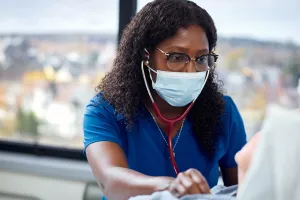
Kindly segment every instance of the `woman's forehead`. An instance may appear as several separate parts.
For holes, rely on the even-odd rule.
[[[202,51],[207,50],[208,52],[209,47],[209,43],[205,32],[200,26],[194,25],[195,26],[190,26],[186,28],[180,28],[174,36],[165,40],[158,45],[158,46],[166,51],[176,50],[185,51],[191,50],[194,51]]]

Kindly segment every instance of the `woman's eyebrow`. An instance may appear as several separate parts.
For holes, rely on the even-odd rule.
[[[200,50],[196,53],[199,54],[204,54],[209,53],[209,50],[207,49],[204,49]]]
[[[171,50],[175,49],[183,52],[188,52],[189,48],[187,48],[182,46],[172,45],[174,46],[165,47],[165,50]],[[206,48],[204,49],[197,50],[197,53],[205,53],[210,51]]]

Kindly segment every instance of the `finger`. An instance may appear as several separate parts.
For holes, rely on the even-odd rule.
[[[179,181],[177,178],[171,185],[170,184],[169,190],[173,196],[178,197],[184,196],[187,192],[187,191]]]
[[[182,176],[178,177],[183,186],[185,187],[189,195],[190,194],[200,194],[201,192],[196,182],[195,183],[193,179],[192,179],[188,173],[183,173],[183,175]]]
[[[202,194],[211,194],[210,188],[205,178],[203,177],[202,176],[201,183],[199,185],[200,189],[202,192]]]
[[[194,170],[190,170],[189,173],[189,175],[193,180],[195,182],[198,184],[202,183],[201,182],[201,180],[202,176],[201,173],[196,173],[199,171]]]
[[[185,189],[183,185],[179,184],[177,184],[174,189],[174,191],[176,195],[175,196],[179,198],[180,197],[184,196],[184,195],[188,194],[187,190]]]
[[[206,194],[210,194],[211,192],[210,193],[210,188],[206,180],[202,174],[197,170],[193,170],[193,169],[189,171],[188,172],[190,176],[197,185],[199,189],[202,192],[200,193]]]

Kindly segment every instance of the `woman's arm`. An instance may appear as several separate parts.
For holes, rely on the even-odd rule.
[[[175,179],[171,177],[155,177],[147,176],[138,172],[128,169],[128,163],[122,147],[123,136],[119,129],[117,121],[115,117],[114,110],[101,99],[101,96],[97,96],[87,107],[84,117],[84,136],[85,152],[89,163],[101,189],[103,190],[105,196],[110,200],[119,199],[117,200],[127,199],[133,196],[148,194],[161,190],[168,190],[175,195],[179,197],[187,194],[210,193],[208,185],[201,173],[193,169],[188,170],[179,174]],[[143,160],[139,160],[139,162],[143,162]]]
[[[238,109],[233,101],[230,97],[226,97],[226,106],[225,110],[227,118],[225,118],[226,126],[222,128],[224,128],[226,135],[224,142],[225,144],[225,153],[221,159],[220,159],[219,163],[221,170],[223,179],[225,186],[229,186],[238,184],[238,179],[237,164],[235,160],[235,154],[242,149],[242,148],[247,142],[246,138],[246,134],[244,126],[243,120],[238,110]]]
[[[110,200],[118,199],[117,200],[127,199],[133,196],[144,194],[150,194],[156,191],[168,189],[169,184],[175,179],[170,177],[155,177],[147,176],[132,170],[128,169],[128,164],[123,151],[120,146],[114,143],[110,142],[96,142],[88,146],[86,150],[87,159],[97,180],[100,187],[103,191],[105,196]]]
[[[228,187],[228,186],[237,185],[238,183],[238,172],[237,167],[229,168],[223,168],[221,167],[222,176],[224,183],[224,185]]]

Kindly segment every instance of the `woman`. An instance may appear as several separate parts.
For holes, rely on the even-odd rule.
[[[124,30],[112,71],[108,73],[101,84],[97,87],[99,94],[95,96],[87,106],[84,121],[84,137],[85,151],[90,165],[97,180],[105,195],[109,199],[127,199],[132,196],[143,194],[149,194],[161,190],[170,190],[174,195],[179,197],[187,194],[206,193],[210,192],[209,188],[217,185],[220,166],[226,187],[237,183],[237,167],[234,157],[235,153],[241,149],[246,142],[244,126],[240,114],[231,98],[222,94],[216,75],[214,63],[218,58],[213,52],[217,39],[216,29],[213,21],[209,14],[193,2],[184,0],[157,0],[148,4],[134,17],[129,25]],[[169,124],[164,118],[171,119],[181,116],[171,129]]]

